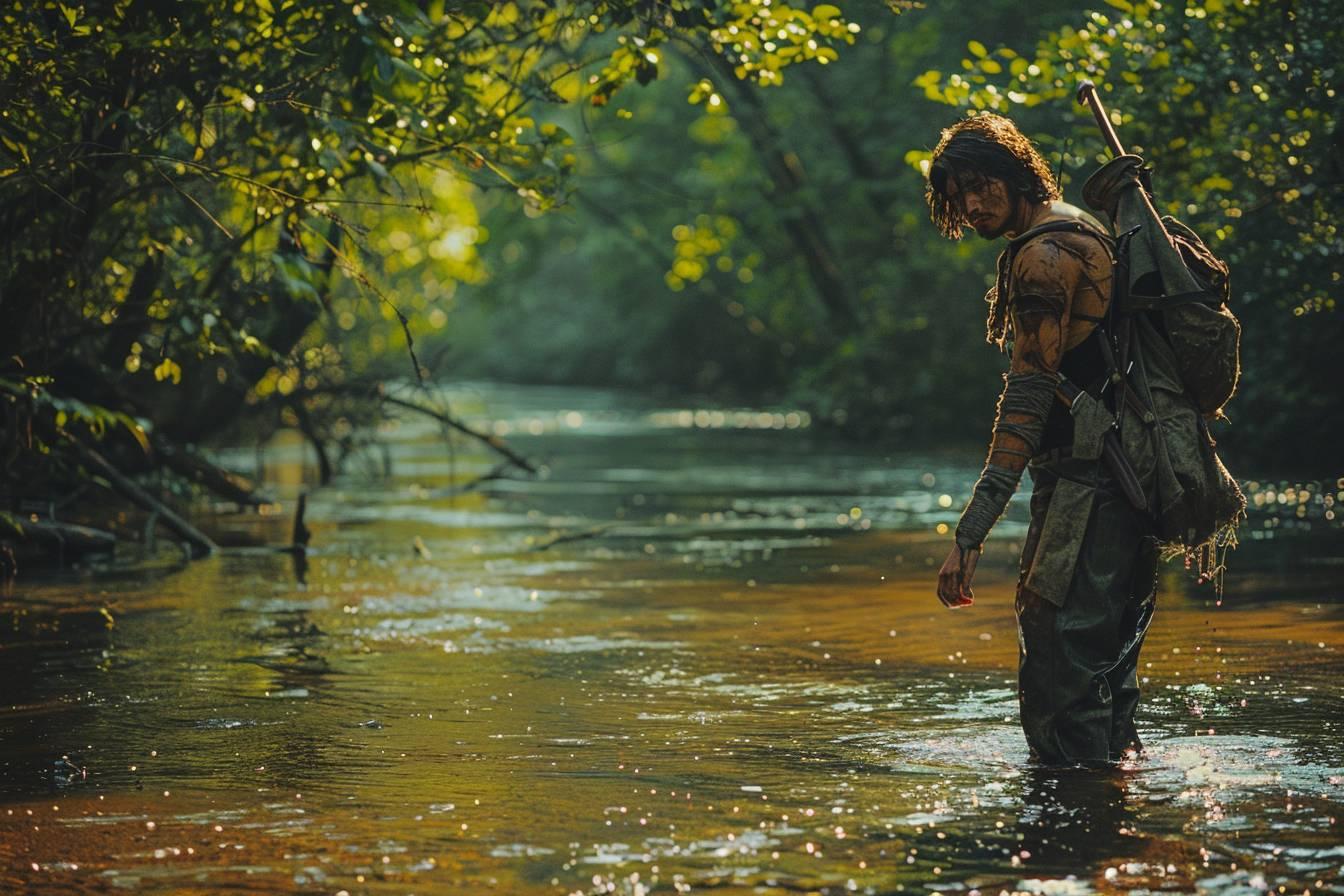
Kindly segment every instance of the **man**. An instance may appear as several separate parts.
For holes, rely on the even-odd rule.
[[[1063,202],[1047,162],[1009,119],[984,113],[945,129],[931,159],[925,193],[933,222],[947,238],[958,239],[967,225],[984,239],[1009,238],[1009,248],[1000,256],[997,283],[988,295],[988,340],[1011,354],[986,463],[957,528],[955,542],[939,574],[938,597],[950,609],[972,603],[971,583],[984,540],[1016,489],[1024,468],[1032,473],[1031,523],[1023,547],[1016,606],[1019,629],[1019,692],[1022,724],[1033,757],[1051,764],[1099,764],[1118,760],[1140,747],[1133,720],[1139,694],[1136,672],[1138,654],[1151,616],[1156,578],[1156,544],[1144,515],[1134,509],[1100,463],[1100,441],[1111,420],[1110,357],[1101,325],[1111,296],[1111,241],[1104,227],[1085,212]],[[1061,376],[1085,392],[1071,408],[1055,398]],[[1076,221],[1084,226],[1029,235],[1028,231],[1053,221]]]

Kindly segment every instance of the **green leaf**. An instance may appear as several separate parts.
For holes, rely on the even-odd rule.
[[[926,168],[932,157],[932,153],[927,150],[911,149],[904,154],[903,161],[914,169],[922,174],[926,174]]]
[[[21,538],[23,537],[24,531],[19,518],[6,511],[0,511],[0,532],[7,531]]]

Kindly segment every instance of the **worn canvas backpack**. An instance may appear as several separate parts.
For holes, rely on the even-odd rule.
[[[1084,186],[1084,199],[1089,206],[1108,215],[1118,236],[1118,264],[1123,265],[1119,312],[1124,313],[1150,312],[1173,349],[1175,364],[1187,394],[1201,414],[1211,419],[1219,418],[1236,389],[1240,373],[1240,324],[1227,306],[1230,295],[1229,269],[1190,227],[1170,216],[1157,216],[1142,183],[1143,159],[1127,153],[1112,160],[1091,176]]]
[[[1119,441],[1159,539],[1172,554],[1183,554],[1203,579],[1219,579],[1227,549],[1235,545],[1235,528],[1244,514],[1246,499],[1218,456],[1206,420],[1224,416],[1222,410],[1235,391],[1239,374],[1239,323],[1226,304],[1230,295],[1228,268],[1189,227],[1172,218],[1157,215],[1140,180],[1143,159],[1123,154],[1092,175],[1083,190],[1086,203],[1108,217],[1116,235],[1110,239],[1075,221],[1051,221],[1014,239],[1021,246],[1042,232],[1065,229],[1100,237],[1108,246],[1114,262],[1111,300],[1103,326],[1112,365],[1111,382],[1117,388],[1115,410]]]

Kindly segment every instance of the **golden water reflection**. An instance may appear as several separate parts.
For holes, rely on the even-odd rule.
[[[301,585],[284,555],[235,553],[139,579],[69,578],[23,587],[1,614],[0,893],[675,893],[1001,893],[1339,891],[1344,617],[1330,559],[1341,556],[1337,539],[1294,560],[1291,540],[1249,546],[1221,607],[1172,569],[1141,668],[1146,694],[1140,720],[1149,755],[1105,774],[1031,769],[1016,721],[1012,559],[1023,519],[1014,515],[998,531],[971,609],[946,612],[932,593],[934,565],[976,468],[974,457],[884,454],[826,442],[805,429],[651,426],[648,406],[602,393],[500,390],[481,403],[521,419],[580,420],[513,443],[548,466],[548,477],[446,498],[445,488],[494,463],[461,447],[448,456],[433,430],[408,421],[394,433],[394,478],[351,474],[310,499],[315,550]]]

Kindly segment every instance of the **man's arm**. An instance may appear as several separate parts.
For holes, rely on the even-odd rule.
[[[1014,299],[1011,311],[1014,334],[1014,354],[999,401],[987,462],[957,529],[956,542],[964,550],[979,549],[1016,489],[1028,461],[1038,450],[1057,384],[1057,374],[1063,351],[1064,325],[1067,303],[1037,295],[1020,295]]]
[[[998,404],[987,461],[956,529],[956,543],[939,573],[939,598],[948,607],[968,605],[972,598],[970,584],[978,554],[989,532],[1015,492],[1028,461],[1038,451],[1057,383],[1057,373],[1062,357],[1076,272],[1072,257],[1044,238],[1029,244],[1018,253],[1013,266],[1014,289],[1010,311],[1014,340],[1013,357]]]

